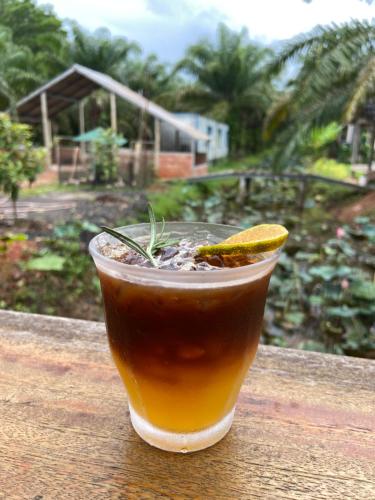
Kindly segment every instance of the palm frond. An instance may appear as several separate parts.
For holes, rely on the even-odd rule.
[[[291,94],[287,94],[282,95],[277,101],[276,100],[269,110],[266,116],[263,127],[263,139],[267,141],[270,140],[276,130],[285,122],[289,115],[291,111],[292,103],[292,98]]]
[[[365,103],[371,95],[372,99],[375,95],[375,55],[369,58],[367,63],[360,72],[357,79],[354,84],[353,92],[349,99],[345,110],[344,117],[347,122],[352,121],[361,105]]]

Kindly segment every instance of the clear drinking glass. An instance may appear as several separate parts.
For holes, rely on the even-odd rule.
[[[230,429],[240,388],[256,353],[260,335],[269,280],[278,259],[279,251],[272,253],[257,263],[236,268],[226,268],[215,271],[174,271],[134,266],[118,262],[102,255],[98,248],[106,243],[118,241],[103,232],[90,242],[90,251],[98,270],[105,309],[106,325],[111,352],[127,391],[131,419],[134,429],[149,444],[168,451],[187,452],[203,449],[217,443]],[[210,242],[216,243],[238,232],[240,227],[200,223],[166,223],[166,230],[174,238],[187,238],[198,241],[201,234],[209,232]],[[138,224],[117,229],[134,238],[149,235],[150,224]]]

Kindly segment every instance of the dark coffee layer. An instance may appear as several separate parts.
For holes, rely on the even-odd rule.
[[[184,366],[188,369],[201,365],[207,368],[212,364],[230,362],[245,355],[250,350],[256,350],[259,338],[267,289],[270,275],[266,276],[256,282],[235,286],[213,289],[173,289],[138,285],[114,278],[101,273],[100,278],[106,312],[106,320],[111,347],[124,362],[130,364],[135,371],[147,372],[156,364],[169,367],[176,365]],[[173,378],[173,370],[168,376]]]

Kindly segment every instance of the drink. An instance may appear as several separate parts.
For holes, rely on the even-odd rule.
[[[113,357],[127,390],[132,421],[137,432],[150,444],[172,451],[192,451],[206,447],[220,440],[230,428],[237,398],[243,380],[255,356],[259,340],[269,279],[278,257],[276,252],[250,265],[220,269],[205,263],[189,263],[198,270],[172,271],[178,260],[176,256],[158,263],[168,269],[161,269],[128,264],[103,256],[98,249],[103,242],[113,241],[110,236],[98,235],[89,246],[98,269],[105,308],[108,337]],[[169,223],[166,228],[175,236],[202,239],[203,233],[211,244],[238,232],[238,228],[210,224]],[[126,233],[134,237],[141,237],[150,231],[147,223],[126,228]],[[182,260],[178,266],[185,268],[190,265]]]

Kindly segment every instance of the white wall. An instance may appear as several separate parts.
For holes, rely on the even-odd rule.
[[[226,157],[228,155],[229,143],[229,126],[227,125],[194,113],[174,113],[178,119],[187,123],[209,136],[210,140],[207,145],[206,141],[197,141],[197,153],[207,153],[207,159],[210,161]]]

